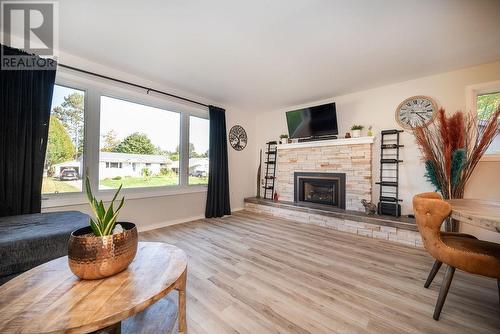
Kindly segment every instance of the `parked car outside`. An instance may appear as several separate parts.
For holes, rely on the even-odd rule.
[[[191,174],[191,176],[198,177],[206,177],[208,172],[204,171],[197,170],[195,171]]]
[[[78,174],[75,169],[71,168],[67,168],[62,171],[60,175],[60,179],[61,181],[65,181],[78,180]]]

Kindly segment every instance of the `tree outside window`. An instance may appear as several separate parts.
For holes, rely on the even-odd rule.
[[[42,194],[73,192],[80,192],[82,188],[83,157],[84,151],[84,124],[85,92],[77,89],[55,85],[51,110],[43,181],[42,182]]]
[[[489,118],[500,104],[500,92],[491,92],[493,93],[481,94],[477,96],[477,108],[479,127],[483,126],[483,122]],[[496,137],[491,144],[485,154],[500,154],[500,136],[496,136]]]
[[[101,96],[100,132],[101,138],[99,160],[99,189],[106,189],[118,188],[121,184],[125,188],[169,186],[179,185],[179,157],[177,148],[180,140],[180,114],[175,112],[109,97]],[[107,162],[119,164],[120,168],[106,168]]]

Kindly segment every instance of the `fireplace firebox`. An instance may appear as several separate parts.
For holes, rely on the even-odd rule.
[[[346,180],[345,173],[327,173],[305,172],[294,172],[294,195],[295,202],[320,204],[338,208],[345,209],[345,200],[346,196],[345,191],[345,186]]]

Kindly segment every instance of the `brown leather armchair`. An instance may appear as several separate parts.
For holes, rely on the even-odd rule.
[[[425,288],[429,288],[432,282],[442,265],[442,262],[436,259],[426,281],[424,285]],[[450,232],[440,231],[441,237],[462,237],[467,238],[478,239],[474,236],[469,234],[454,232]],[[434,192],[427,192],[429,193],[420,194],[421,197],[433,199],[442,199],[442,198],[438,193]]]
[[[447,202],[443,201],[439,195],[435,193],[425,193],[414,196],[413,200],[413,206],[419,231],[422,237],[424,246],[429,253],[438,261],[447,265],[447,269],[440,290],[433,317],[436,320],[438,320],[448,292],[456,268],[474,274],[497,278],[497,283],[499,287],[499,302],[500,300],[500,244],[480,240],[468,237],[463,237],[452,234],[443,233],[439,230],[443,222],[451,213],[451,206]]]

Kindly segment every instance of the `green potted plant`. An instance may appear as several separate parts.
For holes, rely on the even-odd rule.
[[[97,200],[93,195],[89,179],[87,175],[85,182],[85,188],[88,200],[93,213],[95,217],[89,219],[89,226],[77,230],[72,233],[68,245],[68,256],[69,266],[72,272],[77,276],[83,279],[99,279],[113,275],[125,270],[135,257],[137,251],[138,241],[137,229],[134,223],[126,222],[117,222],[118,215],[124,204],[126,198],[122,197],[118,205],[115,210],[114,204],[122,188],[122,184],[114,195],[107,209],[102,200]]]
[[[361,130],[365,127],[361,125],[354,125],[351,127],[352,137],[355,138],[361,137]]]
[[[285,144],[288,143],[288,138],[289,138],[288,134],[281,134],[280,136],[280,140],[281,144]]]

